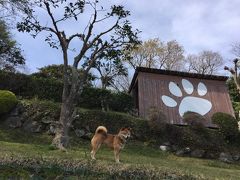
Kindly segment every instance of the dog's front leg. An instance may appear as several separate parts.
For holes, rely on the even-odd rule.
[[[91,158],[94,160],[96,160],[95,155],[96,154],[95,151],[92,150],[91,153]]]
[[[120,163],[119,159],[120,149],[121,148],[115,148],[114,151],[115,159],[116,163]]]

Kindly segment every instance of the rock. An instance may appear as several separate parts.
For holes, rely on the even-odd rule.
[[[93,133],[92,133],[88,132],[90,133],[85,134],[82,138],[86,139],[91,140],[93,136]]]
[[[41,121],[42,123],[46,124],[50,124],[54,121],[50,118],[48,117],[43,117]]]
[[[200,158],[202,158],[204,156],[205,152],[206,151],[202,150],[196,149],[197,150],[193,150],[191,153],[191,157]]]
[[[186,148],[178,150],[177,150],[175,154],[178,156],[183,156],[189,154],[191,151],[189,147],[186,147]]]
[[[87,140],[91,140],[93,136],[93,133],[88,132],[90,133],[86,133],[82,135],[81,134],[82,132],[78,132],[81,133],[78,135],[77,136]],[[80,135],[82,136],[79,136]]]
[[[171,148],[172,152],[176,152],[178,149],[179,148],[175,145],[172,145]]]
[[[90,132],[90,130],[89,126],[87,126],[84,128],[88,131],[86,132]]]
[[[170,149],[170,147],[165,145],[160,145],[159,149],[160,147],[160,150],[165,151],[169,151]]]
[[[78,129],[74,130],[74,131],[77,137],[82,137],[88,133],[84,132],[86,131],[82,129]]]
[[[219,156],[220,155],[216,152],[211,152],[207,151],[206,150],[205,155],[204,157],[210,159],[217,159]]]
[[[42,125],[36,121],[26,121],[23,125],[24,130],[25,130],[29,132],[38,133],[42,131]]]
[[[172,145],[169,143],[171,142],[164,142],[163,145],[168,146]]]
[[[22,114],[24,112],[24,108],[22,104],[20,103],[18,103],[14,109],[10,112],[10,116],[18,116]]]
[[[55,135],[57,130],[56,125],[54,124],[50,124],[48,129],[47,133],[51,135]]]
[[[239,161],[240,159],[240,154],[234,154],[232,157],[234,161]]]
[[[232,163],[233,161],[232,155],[229,153],[222,152],[221,154],[220,152],[219,159],[219,160],[227,163]]]
[[[8,117],[5,121],[5,125],[11,128],[18,128],[22,126],[22,119],[21,118],[16,116],[17,117],[12,116]]]
[[[181,149],[182,150],[177,150],[175,154],[178,156],[182,156],[186,153],[183,152],[185,151]]]

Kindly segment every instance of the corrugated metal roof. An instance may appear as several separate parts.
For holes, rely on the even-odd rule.
[[[204,79],[213,80],[224,81],[225,81],[229,78],[226,76],[208,75],[203,74],[193,73],[177,71],[164,70],[160,69],[149,68],[141,67],[137,67],[134,74],[131,84],[129,88],[129,92],[131,92],[132,89],[135,81],[137,77],[138,73],[139,72],[152,73],[157,74],[168,75],[177,76],[193,78]]]

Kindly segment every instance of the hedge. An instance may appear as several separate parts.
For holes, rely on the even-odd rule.
[[[29,99],[36,97],[43,100],[51,100],[55,102],[61,102],[62,92],[63,86],[63,82],[59,80],[53,78],[49,78],[37,77],[33,75],[28,75],[17,73],[12,73],[0,71],[0,89],[9,90],[16,94],[18,96]],[[132,110],[133,106],[133,101],[132,97],[128,94],[121,92],[115,93],[109,90],[105,90],[97,88],[89,87],[85,87],[81,95],[77,101],[77,105],[84,108],[95,109],[102,109],[102,105],[106,109],[122,112],[127,112]]]
[[[12,92],[4,90],[0,90],[0,115],[3,114],[4,114],[10,111],[17,103],[17,99],[16,97]]]
[[[226,113],[218,112],[214,114],[213,113],[212,119],[211,117],[213,123],[217,125],[218,125],[220,133],[221,133],[228,142],[232,142],[236,141],[237,138],[239,134],[238,125],[237,120],[232,116]]]
[[[131,127],[133,130],[133,135],[137,138],[141,138],[141,140],[146,140],[151,134],[149,126],[147,121],[139,118],[136,118],[132,116],[123,113],[111,112],[105,112],[97,110],[80,110],[76,113],[80,116],[74,120],[73,125],[74,128],[85,129],[83,128],[88,129],[92,132],[95,132],[96,128],[101,125],[106,126],[107,130],[108,129],[109,133],[117,133],[121,127]]]
[[[184,113],[183,117],[183,121],[188,124],[191,129],[192,127],[192,129],[202,133],[206,133],[206,129],[204,125],[206,121],[206,119],[201,115],[195,112],[188,111]]]

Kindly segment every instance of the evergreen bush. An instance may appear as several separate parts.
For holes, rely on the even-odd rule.
[[[63,81],[55,78],[47,78],[39,77],[35,75],[27,75],[19,73],[12,73],[8,72],[0,71],[0,89],[6,90],[10,90],[18,96],[29,99],[37,97],[42,100],[51,100],[57,102],[61,102],[62,98]],[[89,87],[85,87],[80,97],[78,97],[77,106],[90,109],[100,109],[116,111],[123,112],[130,112],[133,108],[133,101],[132,97],[128,94],[120,92],[116,93],[111,91],[98,88]]]
[[[195,112],[188,111],[184,113],[183,117],[183,121],[193,129],[198,130],[203,130],[205,128],[204,125],[205,121],[206,123],[206,119],[201,115]]]
[[[12,92],[4,90],[0,90],[0,115],[7,113],[12,109],[13,109],[16,104],[17,104],[17,100],[16,96]]]
[[[219,131],[224,137],[227,141],[231,143],[232,142],[236,141],[237,138],[239,134],[238,125],[237,120],[232,116],[226,113],[218,112],[214,114],[213,113],[212,119],[211,117],[213,123],[217,125],[219,127]]]

